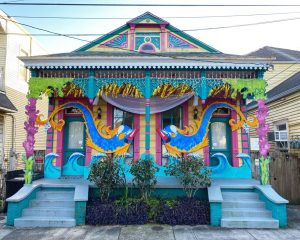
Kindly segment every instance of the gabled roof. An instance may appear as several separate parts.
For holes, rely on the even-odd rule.
[[[154,22],[158,24],[165,24],[165,25],[169,24],[168,22],[163,19],[158,17],[158,16],[155,15],[150,12],[145,12],[145,13],[139,16],[138,16],[127,22],[129,24],[136,24],[140,23],[145,20],[146,20],[150,19],[149,20]]]
[[[157,23],[158,24],[163,24],[167,27],[165,28],[171,32],[175,32],[178,35],[186,39],[197,46],[198,46],[212,53],[221,53],[221,52],[210,46],[179,29],[173,26],[166,21],[153,14],[149,12],[145,12],[145,13],[129,21],[124,25],[96,39],[90,43],[87,44],[75,50],[74,51],[74,52],[78,52],[85,51],[90,48],[107,40],[113,36],[121,33],[130,28],[130,24],[138,24],[147,19],[149,19]]]
[[[4,92],[0,92],[0,111],[3,111],[9,113],[13,113],[17,112],[17,109],[16,108],[10,100],[6,95]]]
[[[300,71],[296,73],[289,78],[284,81],[269,91],[267,93],[267,98],[266,102],[269,103],[274,101],[278,99],[299,91],[300,91]],[[257,107],[257,103],[255,102],[251,102],[247,107],[249,110]]]
[[[278,48],[267,46],[266,46],[257,50],[245,55],[245,56],[262,57],[271,57],[275,58],[275,61],[300,61],[300,51],[292,50],[288,49]]]

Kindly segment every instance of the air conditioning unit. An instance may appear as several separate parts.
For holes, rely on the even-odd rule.
[[[274,131],[275,139],[275,141],[288,141],[288,135],[287,131]]]

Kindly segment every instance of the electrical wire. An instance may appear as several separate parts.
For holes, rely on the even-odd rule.
[[[300,13],[300,12],[277,12],[275,13],[264,13],[248,14],[244,14],[224,15],[215,15],[195,16],[176,16],[162,17],[160,18],[167,19],[195,19],[216,18],[223,18],[242,17],[263,16],[285,15],[288,14],[296,14]],[[64,20],[68,19],[73,20],[129,20],[134,18],[118,17],[83,17],[77,16],[79,17],[73,16],[74,17],[58,16],[41,16],[11,15],[10,17],[18,18],[33,19],[60,19]]]
[[[241,24],[224,26],[201,28],[191,29],[177,30],[169,31],[172,33],[181,33],[197,31],[202,31],[215,30],[233,28],[252,26],[268,24],[275,23],[291,21],[299,20],[300,18],[300,17],[293,17],[295,18],[290,18],[274,20],[258,22]],[[109,33],[103,34],[105,33],[88,33],[84,34],[80,33],[73,33],[67,34],[54,32],[49,30],[22,23],[14,21],[10,19],[1,17],[3,19],[11,21],[19,24],[25,26],[41,31],[47,32],[51,34],[45,34],[33,33],[29,35],[34,36],[62,36],[66,37],[83,36],[117,36],[124,35],[124,33],[114,34],[116,33]],[[1,34],[22,35],[27,35],[29,34],[11,33],[3,33]],[[135,32],[133,33],[127,33],[127,35],[136,35],[137,33]],[[75,39],[83,41],[89,41],[87,40],[77,38],[73,38]],[[155,31],[157,32],[152,32],[155,33],[162,33],[162,31]]]
[[[61,6],[82,7],[82,6],[89,7],[300,7],[300,4],[142,4],[136,3],[132,4],[116,3],[50,3],[52,2],[45,3],[37,2],[39,3],[19,2],[0,2],[0,5],[4,5],[25,6]]]

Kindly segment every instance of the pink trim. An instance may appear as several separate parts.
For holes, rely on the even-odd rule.
[[[140,52],[147,52],[152,53],[156,52],[156,48],[155,48],[154,44],[150,43],[145,43],[141,45],[138,50]],[[142,50],[143,47],[148,45],[150,46],[154,49],[152,50]]]
[[[156,163],[160,165],[162,164],[161,154],[162,154],[161,138],[159,134],[156,131]],[[161,115],[160,113],[156,113],[155,116],[156,125],[156,129],[161,129]]]
[[[243,148],[249,148],[248,142],[243,142],[242,145]]]
[[[112,126],[112,122],[113,108],[111,104],[107,103],[107,126]],[[108,156],[112,156],[112,154],[108,154]]]
[[[242,141],[248,141],[248,135],[244,135],[243,133],[242,137]]]
[[[207,146],[203,148],[204,154],[204,161],[207,166],[209,166],[210,162],[209,155],[209,146]]]
[[[151,153],[150,150],[146,150],[146,154],[150,154]]]
[[[134,160],[137,161],[140,157],[140,130],[139,132],[140,126],[140,115],[138,114],[134,114],[134,129],[137,129],[138,131],[135,136],[134,139]]]
[[[239,160],[236,156],[238,155],[238,132],[236,131],[232,131],[231,134],[232,150],[232,163],[233,167],[238,167],[239,165]],[[235,120],[236,123],[237,121],[237,115],[236,111],[232,110],[231,111],[231,118]]]
[[[52,132],[50,135],[48,132],[47,137],[47,141],[52,141],[53,137],[53,136]]]
[[[57,152],[55,152],[59,155],[56,159],[56,166],[62,167],[63,163],[63,159],[64,149],[63,151],[64,144],[63,139],[64,141],[64,129],[61,131],[57,131]],[[58,120],[63,119],[64,119],[64,111],[59,111],[58,114]],[[58,102],[59,105],[63,104],[64,102],[63,98],[62,100],[61,98]]]
[[[85,166],[88,166],[90,162],[92,153],[92,148],[88,146],[85,146],[86,150],[85,155]],[[92,103],[88,102],[90,101],[85,101],[88,105],[90,109],[91,111],[93,107]]]
[[[129,24],[130,26],[130,37],[129,35],[130,43],[130,50],[133,51],[134,49],[134,44],[135,30],[135,24]]]
[[[188,101],[184,102],[182,105],[183,109],[182,114],[183,112],[183,124],[184,128],[186,125],[187,127],[189,123],[188,120],[189,122],[188,116],[189,112],[188,111]],[[187,155],[187,153],[183,155],[185,156],[184,157],[188,156]]]
[[[160,24],[161,34],[161,51],[164,52],[165,50],[165,41],[166,31],[165,33],[166,27],[165,29],[166,25],[164,24]]]
[[[52,149],[53,145],[52,147],[52,142],[47,142],[47,148],[50,148]],[[50,150],[51,149],[49,149],[49,150]]]

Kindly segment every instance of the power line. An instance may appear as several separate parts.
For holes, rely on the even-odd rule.
[[[25,2],[19,3],[21,2],[0,2],[0,5],[4,5],[25,6],[69,6],[76,7],[80,6],[93,7],[300,7],[300,4],[243,4],[190,4],[138,4],[140,3],[128,4],[116,3],[112,4],[108,3],[49,3],[51,2],[45,3],[31,3]]]
[[[88,33],[84,34],[80,33],[72,33],[68,34],[64,33],[59,33],[55,32],[45,29],[22,23],[14,21],[10,19],[5,19],[14,22],[18,24],[32,28],[41,31],[48,32],[48,34],[40,34],[38,33],[34,34],[8,33],[0,33],[0,35],[7,35],[5,34],[12,35],[21,35],[42,36],[56,36],[71,37],[77,40],[85,41],[89,41],[83,39],[75,38],[75,36],[117,36],[124,35],[124,33],[115,34],[113,33]],[[268,24],[277,23],[282,22],[299,20],[300,18],[300,17],[293,17],[295,18],[290,18],[274,20],[258,22],[241,24],[224,26],[201,28],[191,29],[177,30],[169,31],[172,33],[181,33],[197,31],[217,30],[222,29],[234,28],[252,26]],[[125,33],[128,35],[134,35],[139,34],[135,32],[133,33]],[[162,33],[161,31],[157,31],[155,32],[150,32],[153,33]]]
[[[196,16],[176,16],[162,17],[160,18],[167,19],[195,19],[216,18],[223,18],[242,17],[263,16],[283,15],[290,14],[296,14],[300,13],[300,12],[278,12],[276,13],[268,13],[248,14],[244,14],[224,15],[216,15]],[[64,19],[79,20],[129,20],[134,18],[124,17],[79,17],[55,16],[33,16],[17,15],[9,16],[9,17],[31,19],[61,19],[66,20]]]

